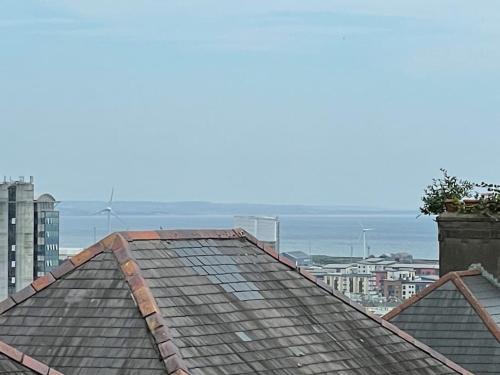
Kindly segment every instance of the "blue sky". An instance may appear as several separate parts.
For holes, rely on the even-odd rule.
[[[0,1],[0,125],[2,133],[0,173],[8,176],[35,175],[37,190],[52,192],[59,199],[106,199],[113,185],[118,200],[208,200],[213,201],[381,206],[395,208],[417,208],[423,187],[445,167],[453,174],[473,179],[500,182],[497,170],[500,129],[500,3],[493,1],[248,1],[5,1]]]

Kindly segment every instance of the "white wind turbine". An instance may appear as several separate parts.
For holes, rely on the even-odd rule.
[[[373,228],[365,228],[360,222],[361,230],[362,228],[363,244],[363,259],[366,259],[368,256],[369,255],[367,249],[366,233],[375,229]]]
[[[105,208],[93,214],[96,215],[107,214],[107,233],[110,234],[111,232],[111,216],[113,216],[117,219],[124,225],[126,224],[123,221],[116,213],[112,208],[113,198],[114,192],[114,188],[112,188],[111,193],[111,195],[107,205]]]

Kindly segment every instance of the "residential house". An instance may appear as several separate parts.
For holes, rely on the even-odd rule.
[[[444,213],[438,217],[440,252],[440,270],[446,273],[438,280],[387,314],[384,318],[472,372],[479,375],[500,374],[500,222],[493,216]],[[430,279],[435,275],[421,277]]]
[[[266,374],[270,375],[353,374],[469,374],[469,372],[384,320],[376,317],[323,283],[247,233],[239,229],[222,231],[172,231],[126,232],[111,235],[66,261],[57,268],[0,303],[0,355],[0,372],[8,373],[15,366],[28,369],[21,374],[89,374],[130,375],[134,374],[161,375]]]

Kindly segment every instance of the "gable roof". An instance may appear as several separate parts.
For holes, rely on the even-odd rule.
[[[348,371],[354,373],[465,374],[469,372],[384,320],[373,316],[305,271],[295,269],[295,264],[243,230],[221,230],[217,231],[172,231],[124,232],[111,235],[73,257],[51,273],[34,281],[31,285],[0,303],[0,338],[67,374],[92,374],[106,369],[106,374],[232,374],[315,374]]]
[[[497,373],[500,365],[500,288],[491,281],[478,268],[466,271],[452,272],[446,275],[384,316],[384,318],[446,356],[477,374]]]

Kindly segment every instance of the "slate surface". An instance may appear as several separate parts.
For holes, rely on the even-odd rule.
[[[193,375],[268,374],[278,375],[323,374],[447,374],[455,372],[322,289],[242,238],[210,240],[135,241],[130,243],[131,249],[174,336],[174,340]]]
[[[91,374],[130,375],[135,374],[154,375],[165,374],[165,367],[159,360],[159,355],[153,348],[152,339],[141,316],[130,295],[130,291],[112,253],[103,253],[30,298],[9,310],[0,316],[0,339],[21,351],[68,375],[74,374],[83,375]]]
[[[36,373],[30,370],[2,354],[0,354],[0,374],[23,375],[37,375]]]
[[[476,276],[472,276],[464,277],[463,280],[468,287],[481,304],[487,311],[499,327],[500,325],[500,288],[492,283],[484,277],[480,275]]]
[[[458,290],[451,280],[440,287],[406,309],[393,318],[391,322],[414,337],[438,351],[458,364],[476,374],[500,374],[500,344],[487,328],[463,295]],[[469,284],[470,279],[475,279],[473,283],[477,292],[481,289],[476,276],[463,277],[464,283]]]

